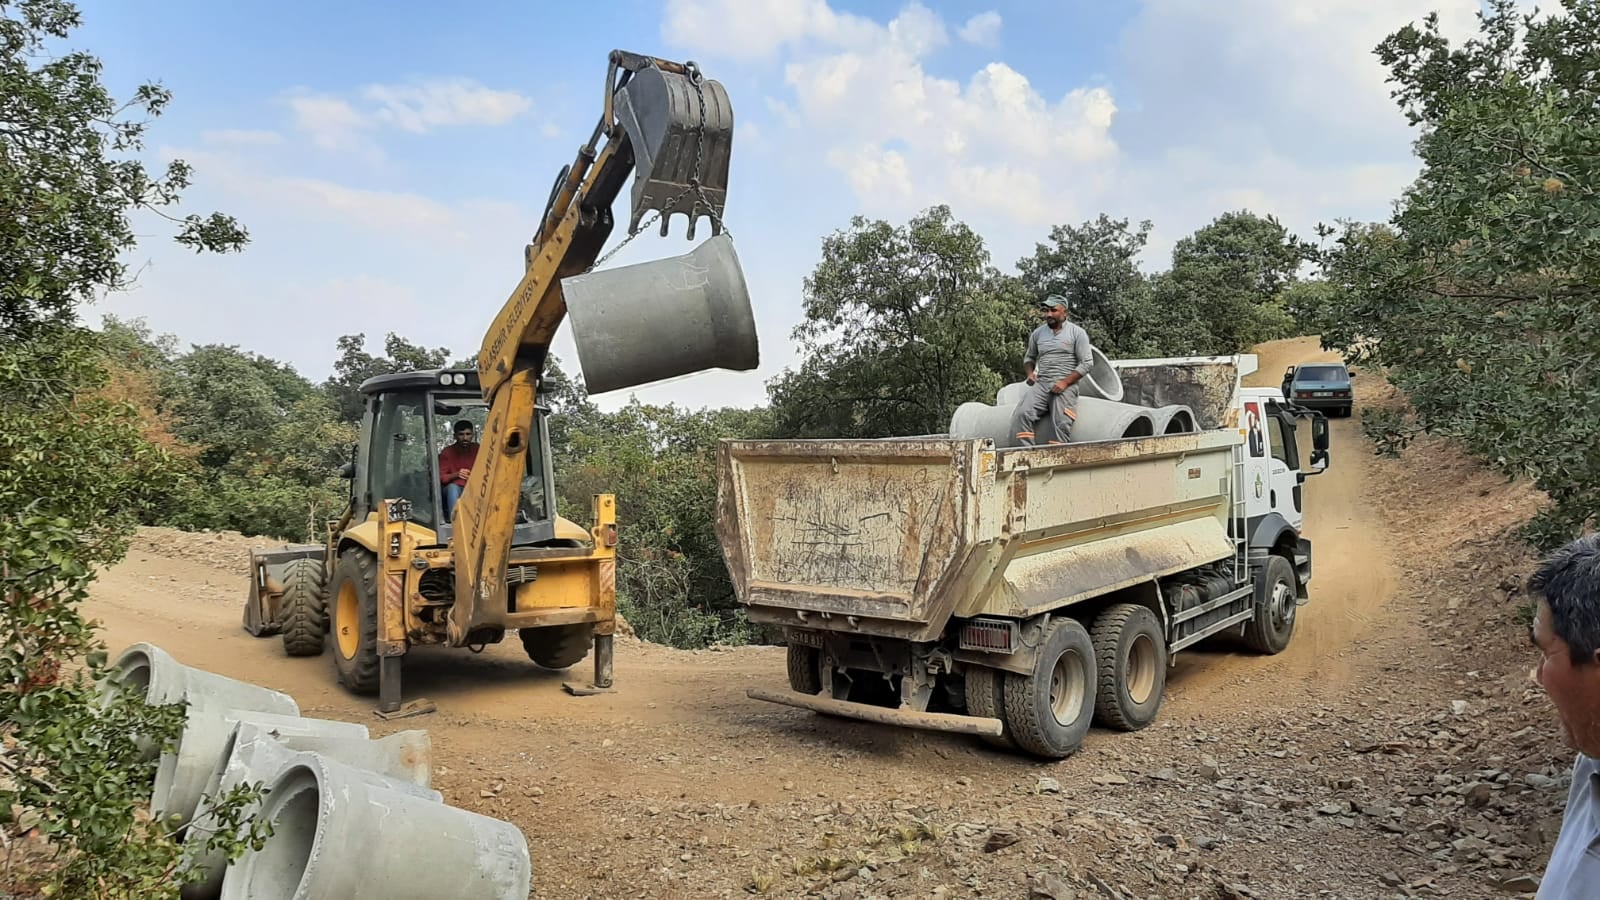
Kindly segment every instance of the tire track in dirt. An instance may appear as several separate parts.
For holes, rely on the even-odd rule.
[[[1308,603],[1298,610],[1296,630],[1287,650],[1268,658],[1243,650],[1195,650],[1182,653],[1169,677],[1171,712],[1201,716],[1248,707],[1260,709],[1265,702],[1292,707],[1295,697],[1328,697],[1346,693],[1361,674],[1352,654],[1356,643],[1393,619],[1388,605],[1399,584],[1391,548],[1403,545],[1402,536],[1393,535],[1382,514],[1382,499],[1374,495],[1367,473],[1371,455],[1359,428],[1365,381],[1356,377],[1356,412],[1349,419],[1330,419],[1330,464],[1328,470],[1305,481],[1305,533],[1313,545],[1313,571]],[[1259,370],[1244,380],[1250,386],[1277,386],[1286,367],[1312,361],[1340,361],[1337,353],[1320,350],[1316,338],[1274,342],[1258,347]],[[1309,449],[1309,428],[1302,427],[1300,445]],[[1255,688],[1269,682],[1270,692]]]

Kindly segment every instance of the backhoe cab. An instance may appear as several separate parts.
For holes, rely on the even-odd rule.
[[[574,695],[611,689],[615,621],[616,505],[612,494],[594,495],[587,528],[557,515],[545,411],[536,401],[549,345],[574,302],[572,322],[583,374],[593,394],[718,367],[748,372],[760,362],[746,284],[722,222],[734,120],[725,90],[693,66],[615,50],[609,60],[603,115],[586,143],[557,177],[533,241],[523,252],[524,272],[486,330],[475,369],[421,371],[374,377],[361,386],[365,399],[360,445],[343,473],[351,480],[350,503],[342,519],[329,523],[324,542],[252,553],[252,582],[243,627],[257,637],[281,633],[288,655],[315,655],[330,647],[338,679],[353,692],[379,695],[379,716],[393,717],[431,711],[432,703],[400,701],[400,660],[414,643],[480,649],[516,630],[531,660],[545,668],[570,668],[594,650],[594,683],[563,686]],[[698,217],[710,217],[713,237],[682,257],[594,272],[613,225],[611,208],[631,172],[636,173],[626,243],[642,231],[647,211],[661,215],[663,237],[673,216],[684,215],[692,241]],[[439,456],[461,420],[472,422],[480,447],[454,508],[445,500]]]

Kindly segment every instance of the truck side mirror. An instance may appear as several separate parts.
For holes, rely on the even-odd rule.
[[[355,472],[355,467],[353,462],[345,462],[338,470],[339,477],[345,479],[353,479]]]
[[[1312,418],[1312,440],[1313,450],[1310,461],[1314,470],[1320,472],[1328,466],[1329,457],[1330,432],[1327,418],[1320,414],[1314,414]]]

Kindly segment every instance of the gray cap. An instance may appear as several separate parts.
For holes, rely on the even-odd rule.
[[[1066,298],[1058,294],[1051,294],[1044,299],[1040,304],[1040,308],[1059,308],[1063,310],[1069,309],[1069,304]]]

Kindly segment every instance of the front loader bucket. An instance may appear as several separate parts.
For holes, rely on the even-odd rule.
[[[667,236],[671,215],[682,212],[689,218],[687,239],[694,240],[696,218],[711,215],[713,235],[722,232],[720,221],[725,204],[733,126],[733,114],[727,92],[718,81],[705,79],[693,68],[687,76],[649,65],[637,72],[615,93],[615,115],[630,138],[638,173],[633,186],[629,234],[636,232],[647,210],[658,210],[661,215],[660,235]]]
[[[283,581],[283,569],[291,560],[320,557],[325,553],[322,544],[286,545],[280,549],[270,551],[251,549],[251,583],[243,614],[243,629],[255,637],[265,637],[278,634],[281,629],[281,616],[280,601],[284,590]]]

